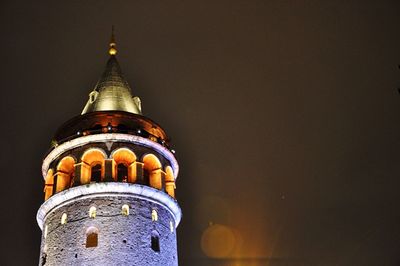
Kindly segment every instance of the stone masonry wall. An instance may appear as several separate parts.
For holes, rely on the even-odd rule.
[[[80,199],[58,208],[47,215],[43,229],[40,261],[39,265],[77,265],[84,266],[97,265],[135,265],[144,266],[148,265],[157,266],[178,266],[176,235],[174,220],[171,214],[160,205],[130,196],[114,196]],[[98,229],[98,246],[86,248],[86,232],[89,227],[94,227]],[[156,252],[151,247],[151,236],[154,231],[158,231],[160,251]],[[89,218],[89,210],[92,206],[96,207],[96,218]],[[129,216],[122,215],[122,207],[125,204],[129,205]],[[152,209],[158,212],[158,221],[152,221]],[[66,224],[61,224],[62,213],[67,213],[67,220]],[[171,221],[173,226],[171,231]]]

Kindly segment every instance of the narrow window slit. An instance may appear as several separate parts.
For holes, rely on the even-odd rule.
[[[151,246],[152,250],[156,252],[160,252],[159,234],[157,231],[153,231],[151,235]]]

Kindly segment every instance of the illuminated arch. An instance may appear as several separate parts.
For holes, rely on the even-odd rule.
[[[161,168],[161,164],[158,158],[153,154],[148,154],[144,156],[142,161],[144,165],[143,166],[143,173],[145,184],[147,184],[154,188],[161,189],[162,187],[162,180],[161,176],[162,172]]]
[[[175,198],[175,181],[173,172],[172,167],[168,166],[165,169],[165,189],[168,194],[172,197]]]
[[[98,182],[102,181],[104,177],[105,167],[105,162],[106,154],[103,150],[96,148],[91,148],[84,152],[81,158],[82,163],[81,174],[81,183],[86,184],[92,182]]]
[[[99,246],[98,245],[98,235],[99,231],[96,227],[90,226],[86,231],[86,248],[95,247]]]
[[[156,210],[154,208],[151,213],[152,221],[154,222],[158,221],[158,214]]]
[[[45,201],[53,195],[54,177],[53,169],[49,169],[46,176],[45,181],[44,194],[45,192]]]
[[[136,180],[136,155],[130,149],[126,148],[119,148],[113,152],[111,156],[113,160],[113,174],[114,180],[121,182],[127,182],[134,183]]]
[[[67,214],[65,213],[63,213],[61,217],[61,224],[63,225],[67,223]]]
[[[129,205],[125,204],[124,204],[121,209],[121,211],[122,215],[127,216],[129,216]]]
[[[73,179],[74,174],[75,170],[75,164],[76,162],[74,158],[70,156],[66,156],[60,160],[57,166],[56,179],[56,192],[59,192],[68,188],[69,188]]]
[[[91,218],[95,218],[97,214],[97,212],[96,207],[92,206],[91,206],[89,210],[89,217]]]

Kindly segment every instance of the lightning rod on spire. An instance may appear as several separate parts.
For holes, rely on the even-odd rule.
[[[114,25],[112,25],[112,30],[110,42],[109,46],[110,46],[109,50],[109,54],[112,55],[116,55],[117,53],[115,38],[114,33]]]

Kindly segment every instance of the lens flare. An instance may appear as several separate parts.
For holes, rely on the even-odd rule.
[[[228,227],[223,225],[217,224],[213,224],[204,230],[201,240],[201,247],[203,251],[208,257],[217,258],[225,258],[230,256],[235,246],[236,241],[235,236],[232,230]]]

